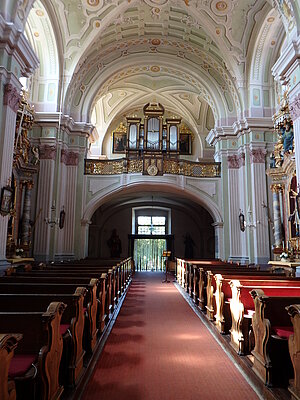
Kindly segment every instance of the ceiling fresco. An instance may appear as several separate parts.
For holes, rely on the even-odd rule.
[[[243,116],[251,101],[243,95],[250,80],[264,86],[260,97],[267,96],[262,92],[274,83],[265,72],[278,56],[285,31],[292,31],[295,25],[292,0],[102,0],[51,0],[36,2],[33,11],[35,16],[28,19],[32,26],[30,41],[40,41],[38,18],[44,19],[46,9],[58,43],[57,52],[62,63],[64,79],[64,112],[77,120],[90,121],[93,109],[97,108],[97,127],[107,127],[121,114],[155,99],[162,102],[169,111],[180,115],[201,135],[207,134],[203,122],[203,112],[210,112],[216,124],[231,124],[233,120]],[[271,108],[272,97],[267,101]]]

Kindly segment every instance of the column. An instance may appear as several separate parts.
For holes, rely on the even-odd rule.
[[[223,229],[224,223],[222,222],[216,222],[212,224],[215,230],[215,258],[224,259],[223,237]]]
[[[25,190],[25,194],[23,208],[22,220],[21,235],[21,243],[24,247],[29,249],[31,238],[30,215],[31,217],[31,193],[33,186],[33,182],[29,181],[30,182],[26,182]]]
[[[282,186],[278,184],[274,184],[271,188],[272,189],[273,197],[273,207],[274,229],[274,237],[275,241],[274,243],[275,247],[280,248],[282,245],[283,238],[282,231],[281,213],[280,206],[280,193],[282,190]]]
[[[227,157],[228,167],[228,198],[229,204],[226,212],[229,212],[229,232],[230,238],[229,242],[230,246],[230,259],[234,261],[241,261],[241,233],[239,223],[240,202],[239,187],[239,177],[240,159],[238,155],[231,155]]]
[[[74,258],[74,248],[75,226],[76,191],[77,187],[77,175],[79,155],[75,152],[66,150],[61,150],[61,184],[59,190],[60,190],[59,209],[64,208],[65,213],[65,223],[63,228],[58,230],[57,238],[55,256],[60,259],[63,258]]]
[[[300,180],[300,94],[298,94],[292,101],[290,104],[290,111],[291,117],[293,121],[294,139],[294,150],[295,154],[296,170],[298,189],[299,188]]]
[[[55,170],[56,150],[56,145],[40,145],[40,165],[38,181],[38,191],[37,198],[36,213],[39,217],[37,223],[36,223],[34,243],[34,258],[38,261],[49,261],[51,231],[52,227],[44,221],[48,218],[52,219],[54,214],[51,210],[52,206],[55,210],[56,206],[52,201],[53,197],[54,177]]]
[[[16,123],[16,113],[18,109],[20,99],[19,90],[11,84],[6,84],[4,87],[4,91],[2,113],[1,117],[2,121],[0,136],[0,183],[2,188],[8,184],[11,177],[12,171],[14,147],[14,143]],[[7,227],[9,216],[0,215],[0,267],[7,264],[6,259]]]
[[[257,148],[252,148],[250,151],[251,173],[252,212],[253,235],[254,241],[253,245],[254,249],[254,262],[257,264],[267,264],[270,259],[270,248],[269,244],[268,221],[265,215],[265,211],[262,204],[267,204],[266,178],[265,169],[265,158],[266,154],[265,145],[263,147]]]

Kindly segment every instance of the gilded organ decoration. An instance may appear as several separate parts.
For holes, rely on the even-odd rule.
[[[208,177],[213,178],[221,176],[221,164],[212,162],[195,162],[182,159],[181,155],[192,155],[192,144],[194,140],[194,135],[188,126],[181,122],[181,117],[175,116],[164,118],[166,109],[159,103],[147,103],[143,108],[143,114],[136,110],[133,112],[138,114],[131,115],[126,117],[126,121],[121,121],[117,128],[112,132],[112,153],[125,153],[125,158],[113,160],[105,160],[85,159],[85,175],[109,175],[129,173],[140,173],[151,176],[161,176],[164,174],[173,174],[199,178]]]

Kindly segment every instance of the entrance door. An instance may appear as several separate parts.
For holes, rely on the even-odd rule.
[[[167,249],[166,239],[150,238],[145,239],[134,239],[134,257],[135,267],[137,271],[163,271],[164,267],[162,256],[163,252]]]

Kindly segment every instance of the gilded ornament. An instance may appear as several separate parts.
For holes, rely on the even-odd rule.
[[[216,8],[219,12],[223,12],[228,8],[228,4],[224,1],[218,1],[216,4]]]
[[[87,4],[92,7],[96,7],[100,4],[100,0],[87,0]]]

